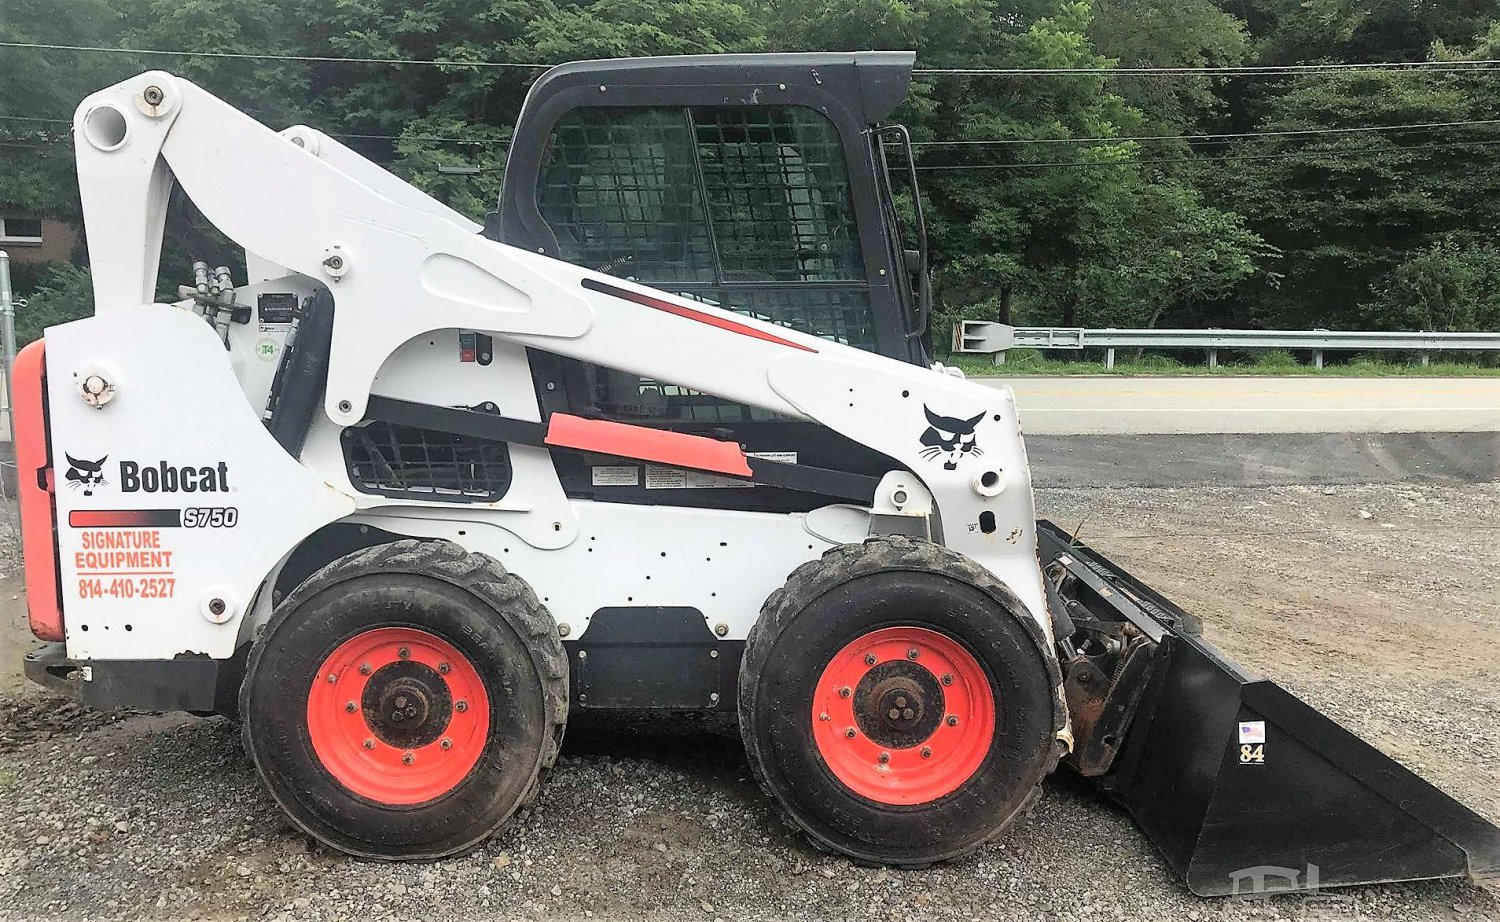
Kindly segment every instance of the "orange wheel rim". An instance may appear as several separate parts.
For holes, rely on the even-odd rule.
[[[307,725],[312,746],[322,766],[346,789],[370,800],[389,805],[411,805],[433,800],[453,790],[468,776],[484,752],[489,734],[490,704],[485,685],[471,662],[446,640],[427,632],[403,626],[368,630],[344,642],[323,661],[307,695]]]
[[[815,745],[828,768],[845,787],[870,800],[889,805],[917,805],[937,800],[959,789],[983,764],[996,734],[996,708],[992,684],[976,657],[950,636],[926,628],[892,627],[872,631],[847,644],[827,663],[815,687],[811,717]]]

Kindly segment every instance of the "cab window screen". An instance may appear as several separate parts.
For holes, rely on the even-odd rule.
[[[538,209],[557,237],[564,260],[650,283],[863,282],[864,274],[846,164],[836,129],[822,115],[803,107],[702,107],[689,109],[594,108],[572,110],[556,125],[538,187]]]
[[[875,332],[847,166],[838,130],[820,113],[802,106],[768,107],[584,108],[568,111],[554,127],[536,189],[538,209],[557,239],[561,258],[575,264],[658,287],[669,292],[867,350],[875,349]],[[596,409],[612,418],[739,421],[772,417],[769,413],[727,403],[682,387],[621,374],[589,371]]]

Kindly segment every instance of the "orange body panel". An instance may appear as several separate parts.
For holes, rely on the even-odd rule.
[[[56,534],[56,523],[46,407],[44,340],[38,340],[19,351],[12,376],[15,449],[24,559],[24,568],[30,626],[34,635],[42,640],[59,641],[64,639]]]

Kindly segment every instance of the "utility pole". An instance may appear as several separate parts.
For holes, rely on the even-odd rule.
[[[14,323],[15,317],[9,259],[8,253],[0,249],[0,349],[3,349],[3,372],[6,414],[12,445],[14,445],[14,428],[13,397],[11,377],[16,354]]]

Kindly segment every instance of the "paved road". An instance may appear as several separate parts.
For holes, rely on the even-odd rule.
[[[1360,432],[1365,433],[1426,432],[1486,432],[1500,430],[1500,378],[1444,378],[1218,377],[1144,378],[1064,376],[979,379],[988,384],[1008,384],[1015,390],[1024,429],[1028,434],[1049,435]]]

